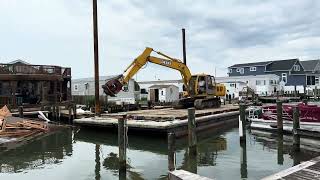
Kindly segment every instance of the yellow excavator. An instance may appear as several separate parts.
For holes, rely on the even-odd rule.
[[[111,79],[106,80],[106,83],[102,87],[105,93],[110,96],[114,96],[121,91],[124,85],[128,83],[131,78],[147,63],[149,62],[153,63],[173,69],[178,70],[181,74],[184,85],[183,88],[184,90],[182,98],[173,103],[173,108],[182,108],[195,107],[196,109],[200,109],[216,107],[221,107],[221,102],[220,97],[224,97],[226,93],[226,89],[224,85],[216,83],[214,76],[209,75],[205,74],[200,74],[192,75],[188,67],[180,60],[176,59],[157,51],[155,51],[151,48],[147,47],[142,54],[137,57],[128,67],[123,74],[117,76]],[[151,56],[152,51],[163,57],[162,58]]]

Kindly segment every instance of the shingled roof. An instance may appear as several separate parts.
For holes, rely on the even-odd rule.
[[[303,66],[305,71],[314,71],[318,64],[319,64],[320,60],[309,60],[307,61],[300,61],[302,65]]]
[[[288,70],[292,69],[293,65],[299,60],[297,59],[289,59],[285,60],[276,60],[272,62],[272,63],[267,66],[266,70],[269,71],[275,71],[284,70]]]
[[[259,66],[265,66],[272,62],[273,61],[263,61],[265,62],[260,62],[250,63],[236,64],[229,67],[230,68],[244,67]]]

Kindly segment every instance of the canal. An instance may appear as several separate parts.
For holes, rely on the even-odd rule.
[[[118,166],[118,158],[117,135],[115,132],[98,131],[85,129],[77,130],[67,129],[47,136],[12,150],[5,152],[0,152],[0,179],[12,180],[25,179],[40,180],[63,179],[119,179]],[[186,138],[177,140],[176,161],[176,165],[177,169],[183,169],[198,173],[200,175],[217,179],[259,179],[277,172],[292,166],[298,163],[320,155],[320,153],[309,150],[303,150],[299,153],[295,153],[291,151],[291,147],[277,138],[261,138],[248,132],[246,146],[240,146],[238,132],[238,128],[231,128],[218,132],[208,132],[200,136],[198,142],[198,155],[196,159],[188,157],[186,145]],[[128,162],[127,179],[137,180],[144,179],[166,179],[168,166],[167,155],[167,141],[165,137],[161,137],[151,136],[147,134],[141,135],[133,135],[129,134],[128,141]]]

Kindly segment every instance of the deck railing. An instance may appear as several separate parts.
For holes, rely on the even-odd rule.
[[[0,74],[27,74],[25,75],[34,74],[46,74],[57,75],[61,75],[64,77],[71,77],[71,68],[67,68],[58,66],[44,65],[37,65],[17,64],[4,64],[0,63]]]

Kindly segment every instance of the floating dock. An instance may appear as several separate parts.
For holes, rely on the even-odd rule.
[[[128,118],[127,125],[129,129],[139,131],[152,131],[157,133],[166,134],[169,132],[175,132],[176,136],[181,136],[187,134],[188,122],[188,109],[181,109],[165,108],[167,109],[147,110],[143,110],[126,112],[127,118]],[[239,115],[239,106],[230,105],[226,105],[219,108],[215,108],[200,110],[196,110],[195,117],[196,115],[197,131],[199,131],[219,127],[225,125],[237,124]],[[118,122],[118,118],[124,114],[115,113],[113,114],[104,114],[99,117],[76,119],[74,120],[74,124],[86,127],[97,127],[112,128],[116,129]]]
[[[309,161],[304,162],[298,165],[294,166],[290,168],[275,174],[267,177],[262,180],[279,180],[277,179],[288,180],[298,179],[305,180],[311,180],[320,179],[320,157],[317,157]]]

